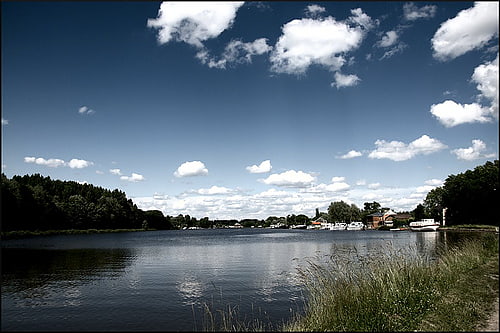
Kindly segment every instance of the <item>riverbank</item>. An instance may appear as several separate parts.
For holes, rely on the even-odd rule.
[[[326,266],[314,264],[301,271],[308,293],[305,315],[297,315],[295,320],[285,326],[285,331],[475,331],[490,319],[494,303],[498,298],[498,235],[484,232],[479,239],[467,241],[459,247],[446,250],[438,261],[430,261],[423,259],[409,260],[405,257],[374,258],[355,264],[342,262],[336,257]]]

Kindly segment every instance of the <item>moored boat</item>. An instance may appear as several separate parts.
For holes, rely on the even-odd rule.
[[[346,230],[364,230],[365,228],[364,224],[362,222],[358,221],[353,221],[355,222],[350,222],[347,226]]]
[[[412,222],[411,222],[409,226],[412,231],[435,231],[439,228],[440,224],[434,221],[434,219],[421,219],[423,220]]]
[[[335,223],[331,225],[329,230],[346,230],[347,226],[347,223],[340,222],[336,222],[338,223]]]

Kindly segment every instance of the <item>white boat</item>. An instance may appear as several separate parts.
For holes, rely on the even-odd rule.
[[[333,231],[340,230],[346,230],[347,226],[347,223],[337,222],[339,223],[335,223],[331,225],[329,230],[335,230]]]
[[[412,222],[411,222],[409,226],[412,231],[435,231],[439,228],[440,224],[434,221],[434,219],[421,219],[423,220]]]
[[[354,222],[350,222],[347,226],[346,230],[364,230],[365,228],[364,224],[362,222],[356,221]]]

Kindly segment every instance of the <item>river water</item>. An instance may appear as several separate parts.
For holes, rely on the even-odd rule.
[[[385,251],[400,251],[411,248],[421,254],[434,256],[437,246],[447,240],[447,232],[286,230],[250,229],[177,230],[85,235],[69,235],[38,237],[27,239],[2,241],[1,330],[85,331],[108,330],[131,331],[189,331],[210,329],[207,313],[217,316],[220,310],[234,309],[240,321],[247,322],[255,319],[275,326],[289,319],[294,312],[300,312],[304,301],[303,284],[298,275],[297,268],[306,265],[308,260],[319,260],[333,253],[352,253],[353,247],[359,255],[378,255]]]

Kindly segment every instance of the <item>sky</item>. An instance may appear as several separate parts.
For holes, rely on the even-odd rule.
[[[498,158],[498,2],[333,2],[190,2],[78,1],[29,2],[1,1],[2,108],[2,172],[8,177],[36,173],[56,179],[76,181],[110,189],[121,189],[141,210],[157,209],[170,216],[185,215],[215,219],[240,219],[304,214],[313,218],[316,209],[326,212],[331,202],[342,201],[364,208],[364,203],[375,201],[394,211],[412,211],[434,187],[441,186],[449,175],[461,173]]]

